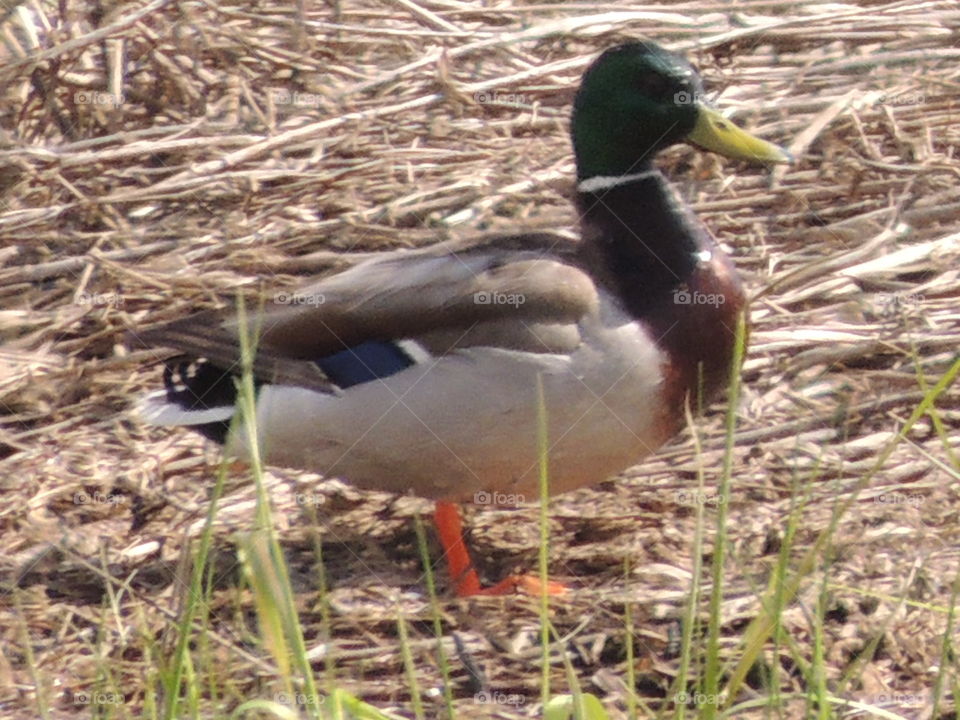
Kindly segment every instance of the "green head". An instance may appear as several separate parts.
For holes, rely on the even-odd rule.
[[[703,90],[699,75],[686,60],[650,42],[633,42],[614,47],[601,54],[585,72],[573,106],[572,135],[579,180],[597,176],[618,176],[640,172],[648,168],[655,154],[670,145],[686,141],[733,158],[764,162],[789,162],[790,157],[785,151],[740,129],[703,103]]]

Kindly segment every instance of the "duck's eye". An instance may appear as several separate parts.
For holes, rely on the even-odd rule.
[[[663,98],[670,94],[672,85],[667,78],[658,74],[650,73],[648,74],[638,75],[635,80],[635,87],[638,91],[646,96],[657,99]]]

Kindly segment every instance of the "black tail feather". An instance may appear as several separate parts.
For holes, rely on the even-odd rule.
[[[214,365],[206,360],[194,360],[181,356],[166,360],[163,378],[167,401],[187,411],[195,411],[226,407],[232,407],[236,404],[237,392],[234,375]],[[230,425],[228,420],[189,426],[191,429],[216,442],[223,444],[226,440]]]

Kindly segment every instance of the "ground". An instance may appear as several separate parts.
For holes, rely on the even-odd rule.
[[[92,699],[107,666],[122,691],[108,713],[140,717],[151,692],[150,666],[170,654],[188,560],[204,522],[220,456],[189,432],[145,427],[130,412],[133,400],[162,382],[155,354],[128,342],[137,329],[246,297],[270,297],[366,253],[393,247],[419,247],[467,231],[529,227],[573,230],[568,116],[579,73],[600,50],[625,39],[648,37],[686,54],[705,74],[709,100],[756,133],[791,149],[798,162],[770,173],[678,147],[661,164],[734,260],[751,293],[751,332],[737,416],[729,500],[717,493],[723,465],[725,405],[715,406],[653,459],[595,488],[557,497],[551,506],[550,569],[574,591],[553,604],[553,621],[583,688],[601,697],[615,718],[623,713],[627,608],[633,625],[637,693],[652,709],[678,702],[666,693],[676,673],[674,638],[691,583],[697,509],[706,513],[703,582],[708,583],[714,521],[723,502],[727,515],[722,651],[733,662],[788,535],[790,567],[805,569],[798,593],[779,618],[791,647],[767,648],[783,693],[809,691],[797,658],[823,652],[829,686],[840,695],[908,717],[928,717],[944,657],[949,662],[938,717],[953,717],[952,615],[957,583],[960,396],[951,388],[902,435],[897,435],[957,360],[960,230],[957,10],[953,3],[759,4],[556,5],[449,1],[311,4],[156,2],[84,6],[34,0],[6,15],[0,69],[0,237],[0,482],[7,500],[0,510],[0,717],[107,713]],[[267,477],[315,669],[322,673],[325,650],[335,656],[338,684],[373,704],[410,715],[410,689],[397,641],[397,612],[405,614],[429,717],[441,715],[430,692],[441,684],[412,518],[429,507],[416,499],[377,495],[280,468]],[[458,717],[521,717],[536,712],[540,683],[537,605],[527,598],[456,600],[442,594],[445,643],[452,654],[454,632],[465,648],[452,662]],[[233,469],[217,517],[209,632],[227,678],[222,707],[276,694],[273,664],[254,640],[253,603],[238,585],[235,542],[253,523],[253,491],[243,470]],[[537,507],[469,509],[472,547],[489,578],[537,566]],[[332,649],[322,643],[314,547],[316,531],[322,544],[330,593]],[[482,668],[486,683],[470,682],[468,657]],[[552,686],[562,692],[568,683],[558,663]],[[762,692],[749,678],[745,698]]]

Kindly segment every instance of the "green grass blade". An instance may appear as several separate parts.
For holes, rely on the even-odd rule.
[[[785,603],[789,603],[797,594],[804,579],[811,574],[838,527],[840,519],[853,506],[860,494],[870,483],[917,421],[930,411],[936,401],[954,382],[960,371],[960,358],[958,358],[913,411],[901,429],[886,445],[871,468],[858,482],[848,497],[838,503],[832,514],[830,523],[817,537],[812,546],[805,554],[794,573],[782,590]],[[776,619],[763,608],[760,614],[750,624],[744,634],[744,650],[739,660],[731,670],[727,686],[727,703],[736,697],[749,671],[759,656],[776,623]]]
[[[434,575],[426,535],[419,512],[414,518],[416,535],[429,597],[433,629],[437,642],[437,657],[443,683],[444,700],[449,720],[454,720],[452,683],[449,664],[443,642],[443,636],[442,614],[436,591]]]
[[[702,717],[706,720],[715,719],[720,703],[720,686],[722,675],[720,656],[720,638],[722,626],[722,612],[724,568],[727,538],[727,520],[735,441],[735,433],[740,385],[740,376],[745,350],[745,317],[741,312],[737,319],[733,359],[731,365],[726,422],[726,442],[717,500],[716,529],[712,563],[712,586],[709,601],[709,614],[703,688],[707,701],[703,704]]]
[[[539,545],[538,564],[541,587],[539,602],[542,653],[541,660],[541,701],[545,708],[550,698],[550,664],[549,659],[550,635],[548,585],[549,516],[548,449],[549,445],[546,404],[542,376],[537,373],[537,432],[539,499]]]

